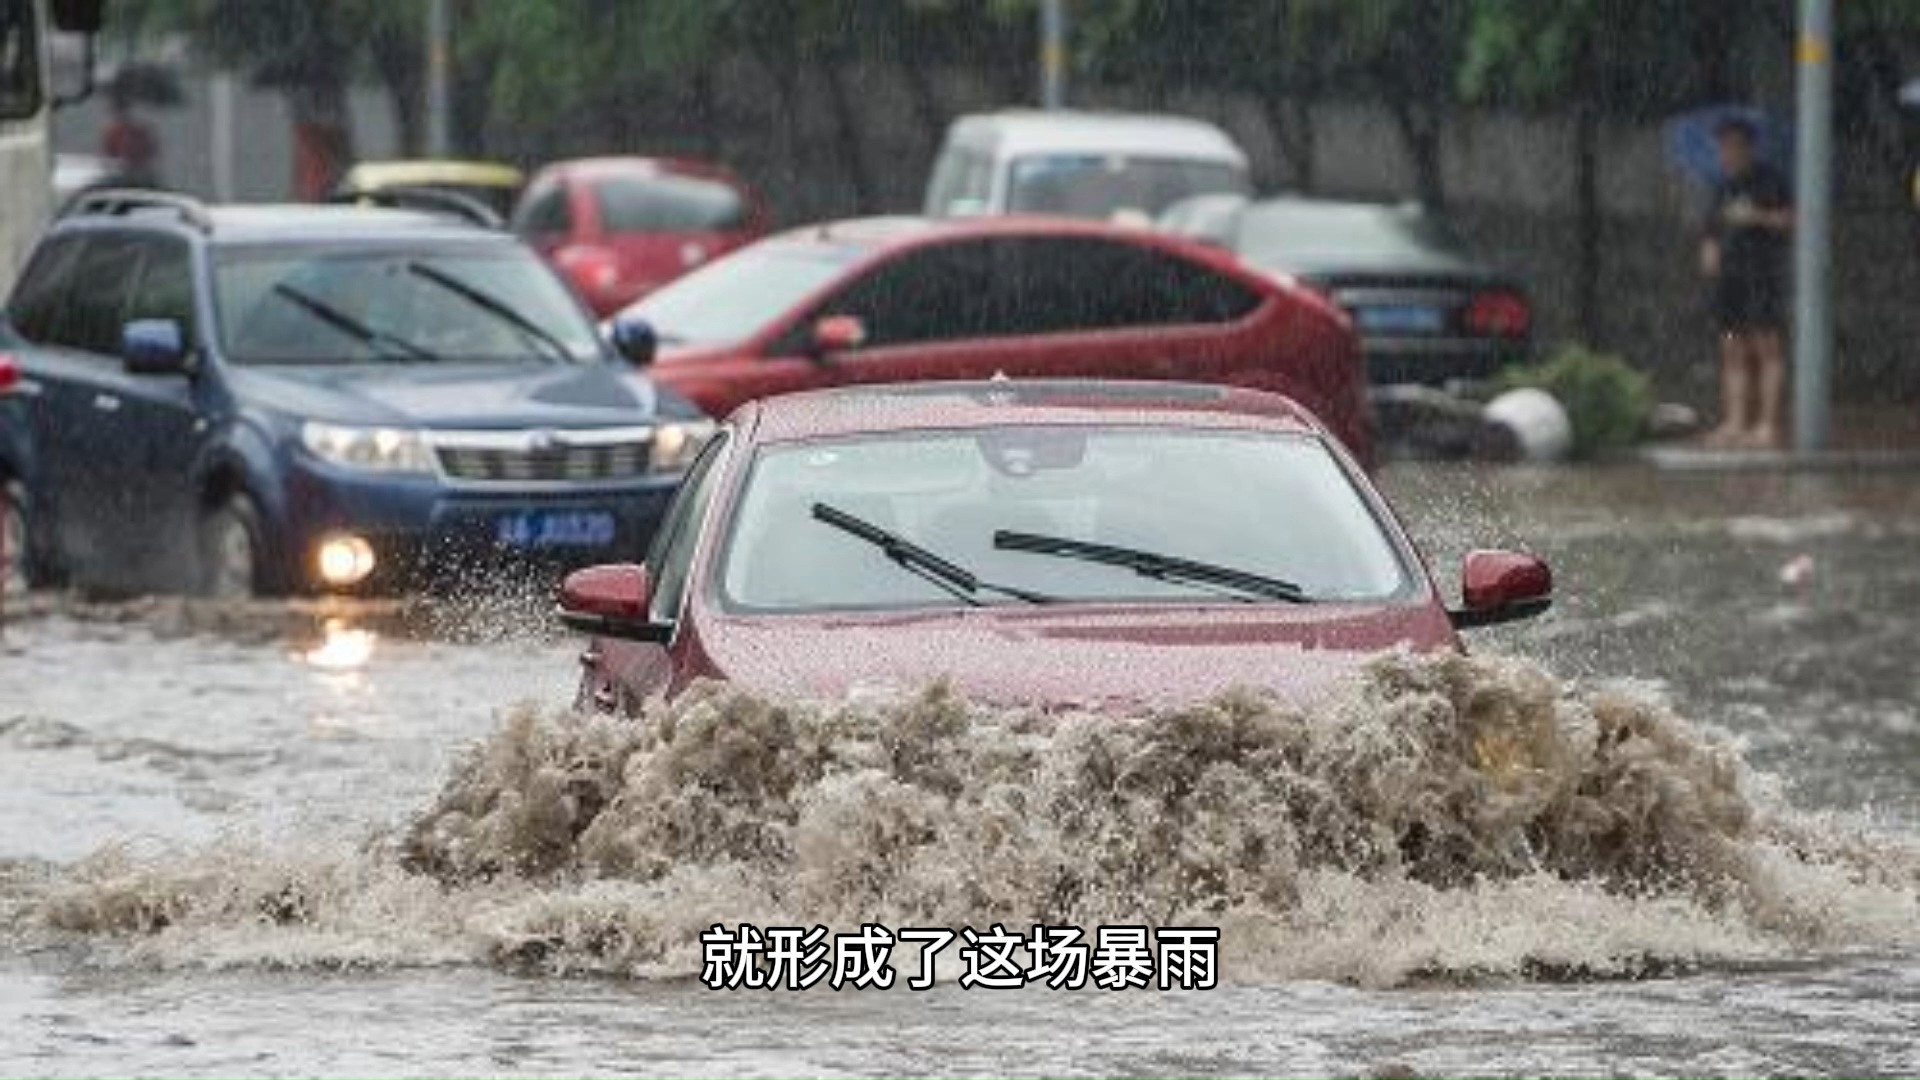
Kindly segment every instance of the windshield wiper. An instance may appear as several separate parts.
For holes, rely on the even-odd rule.
[[[277,282],[272,287],[273,293],[286,299],[331,327],[363,344],[374,348],[384,357],[391,357],[393,353],[377,348],[382,345],[391,346],[418,360],[436,362],[445,359],[440,354],[389,332],[377,330],[326,302],[284,282]]]
[[[437,285],[505,322],[548,351],[551,357],[565,363],[574,363],[573,353],[561,340],[509,304],[454,275],[425,263],[411,261],[404,264],[407,272]]]
[[[815,502],[812,507],[813,518],[876,546],[889,559],[903,568],[921,577],[969,605],[980,606],[982,602],[973,594],[985,591],[1035,604],[1056,602],[1057,598],[1046,594],[982,581],[972,573],[925,548],[854,515],[822,502]]]
[[[1296,583],[1251,572],[1142,550],[1058,537],[1003,530],[994,532],[993,541],[995,549],[1028,552],[1121,567],[1152,579],[1176,583],[1219,587],[1242,599],[1257,598],[1299,603],[1312,602],[1305,591]]]

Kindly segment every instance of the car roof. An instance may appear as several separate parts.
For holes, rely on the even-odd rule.
[[[734,419],[752,428],[752,440],[761,443],[918,430],[1012,426],[1123,424],[1203,429],[1248,429],[1308,435],[1320,430],[1310,414],[1286,397],[1250,389],[1193,383],[1104,380],[1023,380],[993,379],[845,387],[777,396],[744,406]]]
[[[463,242],[504,240],[506,234],[480,228],[453,216],[418,211],[346,205],[273,204],[238,204],[207,207],[208,234],[217,243],[267,243],[281,241],[320,241],[359,242],[401,239]],[[138,211],[119,220],[136,220],[145,215]]]
[[[501,162],[443,159],[408,159],[383,161],[363,161],[350,168],[339,185],[342,190],[374,190],[398,186],[427,186],[438,184],[509,188],[519,188],[524,182],[524,173],[516,167]]]
[[[862,248],[890,248],[914,242],[977,236],[1084,236],[1117,238],[1153,246],[1185,246],[1184,241],[1152,229],[1083,218],[1017,214],[933,218],[908,215],[875,216],[815,223],[787,230],[772,237],[773,242],[826,243]]]
[[[1009,157],[1038,152],[1103,153],[1150,157],[1213,160],[1246,168],[1247,157],[1238,145],[1217,126],[1197,119],[1175,115],[1059,110],[1012,109],[966,116],[956,120],[949,134],[950,144],[977,147]]]
[[[681,176],[714,179],[735,179],[734,171],[724,164],[691,158],[614,155],[603,155],[568,159],[552,162],[542,168],[540,173],[576,175],[585,178],[620,175]]]

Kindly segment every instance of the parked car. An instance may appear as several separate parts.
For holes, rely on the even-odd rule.
[[[361,198],[376,199],[383,193],[423,190],[445,192],[485,207],[495,221],[504,221],[527,180],[523,171],[514,166],[498,162],[437,159],[400,160],[359,162],[350,168],[336,186],[335,197],[346,202]]]
[[[0,602],[25,592],[28,584],[20,552],[24,549],[27,515],[28,479],[35,464],[24,400],[18,391],[25,343],[15,335],[4,319],[0,319]]]
[[[1171,207],[1161,218],[1160,225],[1175,234],[1236,252],[1250,265],[1297,278],[1323,291],[1351,315],[1363,343],[1370,380],[1376,385],[1407,383],[1439,385],[1458,380],[1483,380],[1503,367],[1532,358],[1532,309],[1523,284],[1470,254],[1444,221],[1415,204],[1387,205],[1288,196],[1258,201],[1231,195],[1196,197]]]
[[[210,593],[383,589],[509,555],[579,564],[645,543],[710,422],[613,355],[567,289],[531,251],[509,235],[422,213],[321,206],[205,206],[186,197],[108,190],[85,195],[41,240],[6,306],[17,332],[39,347],[24,353],[20,389],[35,396],[28,414],[40,465],[29,477],[27,571],[38,580],[62,577],[115,589],[194,588]]]
[[[1065,219],[1005,217],[944,220],[885,217],[811,226],[771,237],[708,265],[624,310],[617,324],[650,332],[659,342],[656,376],[718,417],[754,398],[839,384],[991,377],[1097,377],[1218,382],[1281,391],[1308,406],[1365,461],[1371,452],[1358,346],[1346,319],[1320,296],[1249,270],[1233,257],[1147,230]]]
[[[1204,121],[1169,115],[1018,109],[962,117],[951,124],[927,185],[923,212],[931,217],[1020,213],[1055,214],[1093,218],[1128,217],[1147,222],[1181,199],[1207,193],[1244,193],[1250,190],[1246,154],[1222,130]]]
[[[596,314],[605,316],[703,263],[760,237],[768,230],[769,215],[761,196],[725,166],[692,160],[633,157],[602,157],[554,163],[537,173],[513,212],[512,227],[560,270]]]
[[[1477,551],[1465,559],[1463,604],[1450,611],[1391,510],[1350,456],[1310,414],[1279,395],[1193,384],[989,381],[840,390],[772,398],[734,413],[694,466],[644,561],[577,570],[561,586],[562,619],[595,638],[586,653],[580,705],[629,712],[658,695],[674,696],[699,679],[725,679],[772,692],[833,697],[859,687],[910,687],[945,677],[979,698],[1020,702],[1164,702],[1242,684],[1305,697],[1385,651],[1459,649],[1457,630],[1534,615],[1550,603],[1551,576],[1544,563],[1520,553]]]

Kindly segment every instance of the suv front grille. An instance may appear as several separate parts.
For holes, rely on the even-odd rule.
[[[645,428],[513,432],[439,432],[431,439],[440,468],[451,480],[473,483],[561,483],[632,479],[645,476],[649,470],[652,430]]]

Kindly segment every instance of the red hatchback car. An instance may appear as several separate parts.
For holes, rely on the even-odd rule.
[[[519,199],[511,219],[512,228],[553,263],[597,315],[603,317],[702,264],[764,235],[770,218],[761,197],[727,167],[699,161],[637,157],[604,157],[557,162],[538,172]]]
[[[657,351],[656,378],[718,417],[755,398],[838,385],[994,377],[1177,380],[1242,386],[1284,393],[1307,407],[1365,462],[1371,454],[1360,347],[1346,316],[1313,292],[1244,266],[1230,255],[1151,231],[1070,219],[1011,218],[857,220],[787,231],[710,264],[624,310],[612,327],[625,352],[640,361]]]
[[[1459,649],[1456,629],[1536,615],[1551,601],[1547,566],[1524,553],[1480,551],[1466,557],[1463,606],[1450,611],[1390,509],[1351,458],[1308,413],[1278,395],[1195,384],[998,381],[846,389],[773,398],[735,412],[692,468],[644,562],[577,570],[561,587],[561,618],[595,637],[584,658],[581,705],[627,712],[709,677],[772,692],[831,697],[869,687],[909,688],[943,676],[982,700],[1031,703],[1170,703],[1241,684],[1304,699],[1383,651]]]

